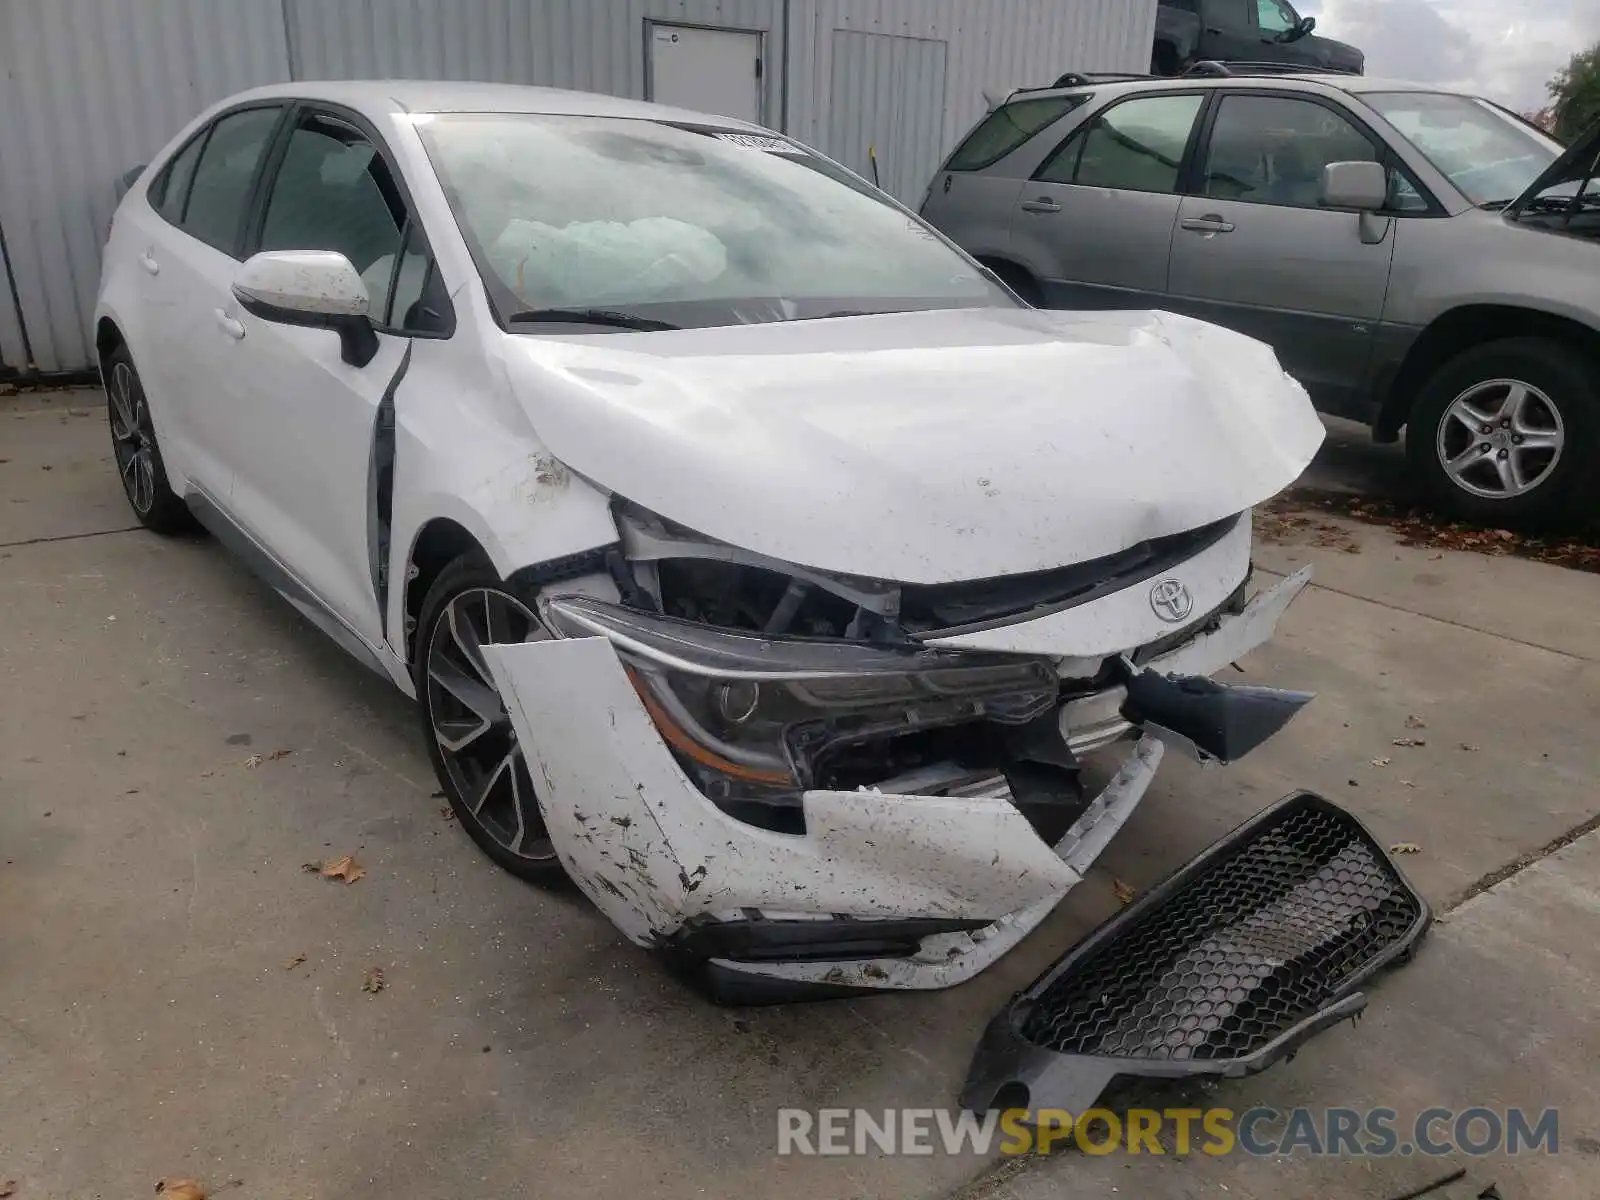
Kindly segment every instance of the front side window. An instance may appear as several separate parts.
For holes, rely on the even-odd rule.
[[[182,217],[182,227],[194,237],[230,255],[235,254],[249,192],[262,156],[282,111],[278,107],[245,109],[218,119],[201,153]]]
[[[1521,195],[1560,156],[1560,144],[1489,103],[1471,97],[1445,93],[1395,92],[1364,94],[1362,98],[1402,134],[1475,205],[1503,207]]]
[[[971,171],[987,167],[1019,147],[1040,131],[1087,100],[1087,96],[1060,95],[1017,101],[1000,106],[980,123],[950,157],[944,169],[951,171]]]
[[[1085,130],[1071,138],[1044,164],[1036,178],[1046,182],[1160,193],[1176,193],[1184,152],[1204,97],[1195,94],[1136,98],[1119,104],[1104,112]]]
[[[1278,0],[1257,0],[1258,20],[1262,32],[1272,34],[1284,34],[1298,27],[1298,18],[1294,12]]]
[[[1324,169],[1329,163],[1353,161],[1383,161],[1371,140],[1349,120],[1321,104],[1290,97],[1228,95],[1222,99],[1204,159],[1203,194],[1211,197],[1294,207],[1316,208],[1321,204]]]
[[[319,114],[307,117],[291,133],[282,164],[272,184],[266,205],[259,250],[335,250],[350,260],[367,285],[373,319],[388,324],[387,307],[406,222],[405,204],[385,161],[368,138],[355,127],[337,118]],[[419,274],[416,263],[405,273],[408,282]]]
[[[776,136],[673,125],[651,120],[541,114],[455,114],[422,118],[418,129],[503,320],[515,325],[518,311],[566,309],[619,311],[670,324],[704,326],[919,309],[1014,305],[1008,295],[921,221],[883,199],[844,170]]]

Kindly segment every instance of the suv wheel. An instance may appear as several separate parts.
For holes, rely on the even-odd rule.
[[[1561,342],[1540,338],[1513,338],[1477,347],[1445,363],[1426,383],[1408,419],[1407,452],[1413,467],[1439,505],[1457,515],[1491,524],[1532,523],[1568,515],[1577,509],[1580,490],[1596,464],[1600,426],[1600,373],[1586,356]]]

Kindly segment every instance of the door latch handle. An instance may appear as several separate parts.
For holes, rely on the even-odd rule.
[[[1216,215],[1205,215],[1205,216],[1183,219],[1180,223],[1181,228],[1185,230],[1209,235],[1221,233],[1230,233],[1234,231],[1236,225]]]
[[[1024,211],[1035,213],[1057,213],[1061,211],[1061,204],[1047,196],[1042,196],[1035,199],[1022,201],[1019,206]]]
[[[160,265],[148,251],[147,251],[138,255],[138,261],[140,265],[146,272],[152,276],[158,275],[160,271]]]
[[[219,308],[213,311],[221,331],[235,341],[241,340],[247,335],[243,324],[223,309]]]

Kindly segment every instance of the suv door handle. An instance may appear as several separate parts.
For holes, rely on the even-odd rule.
[[[1180,223],[1181,228],[1185,230],[1210,235],[1221,233],[1225,234],[1233,232],[1235,228],[1234,224],[1215,214],[1208,214],[1203,216],[1183,219]]]
[[[1061,206],[1058,202],[1047,196],[1042,196],[1035,199],[1022,201],[1019,206],[1024,211],[1035,213],[1057,213],[1061,211]]]
[[[146,272],[152,276],[158,275],[160,271],[159,264],[147,250],[138,256],[138,261],[140,265]]]
[[[246,335],[245,327],[240,321],[233,317],[223,309],[219,308],[214,310],[218,326],[222,332],[234,340],[242,340]]]

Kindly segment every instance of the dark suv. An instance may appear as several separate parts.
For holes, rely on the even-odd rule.
[[[1364,71],[1364,54],[1351,45],[1314,35],[1316,19],[1302,16],[1285,0],[1160,0],[1150,69],[1156,75],[1177,75],[1195,61],[1227,60],[1282,64],[1360,74]]]

